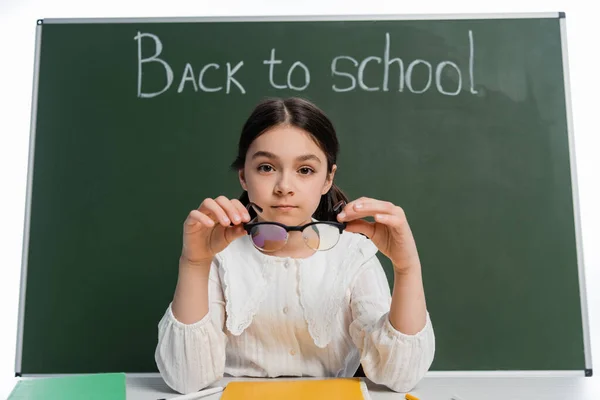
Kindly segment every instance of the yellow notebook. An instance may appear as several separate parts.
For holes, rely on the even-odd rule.
[[[358,378],[337,378],[333,379],[313,380],[290,380],[258,381],[236,381],[228,383],[222,395],[221,400],[312,400],[370,400],[366,384]]]

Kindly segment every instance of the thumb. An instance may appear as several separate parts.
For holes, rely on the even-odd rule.
[[[246,234],[244,227],[240,224],[241,225],[231,226],[226,228],[225,231],[225,237],[228,243],[230,243]]]
[[[372,237],[374,233],[374,224],[368,221],[361,219],[351,221],[347,222],[346,231],[350,232],[359,233],[364,235],[368,238]]]

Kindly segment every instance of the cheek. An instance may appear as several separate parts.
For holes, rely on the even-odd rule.
[[[306,188],[306,194],[310,193],[310,201],[314,206],[316,208],[320,202],[322,196],[322,192],[324,187],[324,183],[320,180],[319,181],[311,182]]]
[[[261,196],[265,196],[266,193],[270,193],[272,190],[272,185],[269,181],[269,179],[265,179],[265,177],[257,174],[250,174],[246,176],[246,182],[247,190],[249,194],[254,196],[257,200]]]
[[[315,176],[308,179],[299,179],[297,186],[298,188],[302,188],[302,192],[306,193],[307,196],[315,197],[317,200],[320,199],[322,191],[323,191],[325,183],[325,178],[321,176]]]

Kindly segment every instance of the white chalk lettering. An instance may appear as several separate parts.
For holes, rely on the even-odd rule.
[[[202,91],[207,92],[217,92],[223,89],[223,87],[221,86],[215,88],[207,87],[204,83],[204,75],[206,71],[210,68],[218,69],[221,67],[217,64],[212,63],[204,66],[201,71],[199,75],[198,81],[198,85]]]
[[[403,92],[404,86],[404,64],[401,58],[394,58],[390,61],[390,37],[389,33],[386,33],[386,41],[384,53],[384,68],[383,87],[383,91],[389,91],[388,85],[389,77],[389,68],[393,63],[397,62],[399,66],[400,70],[399,75],[399,92]]]
[[[351,82],[350,86],[343,88],[338,88],[334,83],[331,88],[336,92],[347,92],[355,89],[356,85],[356,79],[352,74],[344,72],[339,72],[337,69],[337,64],[338,60],[348,60],[353,63],[354,67],[358,66],[357,60],[351,57],[347,56],[338,56],[333,59],[331,66],[332,76],[340,76],[347,77]]]
[[[469,46],[470,50],[469,59],[469,63],[470,85],[470,92],[473,94],[478,94],[478,91],[474,89],[475,85],[474,80],[474,57],[475,59],[474,50],[474,41],[473,34],[472,30],[469,30]]]
[[[195,93],[196,91],[197,93],[198,89],[192,67],[189,63],[186,63],[186,64],[183,75],[178,88],[177,92],[180,93],[183,91],[185,84],[187,81],[191,81],[193,85]]]
[[[358,79],[359,85],[363,90],[368,91],[378,91],[380,87],[368,87],[364,82],[364,70],[367,64],[371,61],[377,61],[377,63],[381,64],[381,58],[373,56],[372,56],[365,58],[360,64],[358,71]]]
[[[244,62],[242,61],[237,64],[233,70],[232,71],[231,66],[229,62],[227,64],[227,78],[226,93],[228,94],[230,93],[230,89],[231,83],[232,82],[238,87],[242,94],[245,94],[246,92],[242,85],[232,76],[243,66]]]
[[[404,92],[405,85],[411,93],[422,94],[432,89],[445,96],[458,96],[463,89],[463,70],[466,74],[466,64],[462,70],[459,63],[447,60],[442,60],[434,65],[430,61],[423,59],[415,59],[410,62],[398,57],[394,58],[392,54],[391,37],[390,33],[386,32],[382,57],[370,55],[362,59],[358,59],[345,55],[334,57],[331,63],[331,71],[334,81],[332,88],[334,92],[347,92],[355,90],[357,87],[362,90],[372,92],[380,91],[389,92],[391,87],[395,86],[395,76],[398,76],[397,92]],[[473,31],[469,30],[469,76],[471,81],[470,93],[477,94],[474,76],[474,68],[475,52]],[[372,82],[368,86],[365,80],[365,75],[373,78],[374,63],[381,64],[383,75],[380,87]],[[339,77],[348,79],[349,85],[341,86],[337,79]],[[346,65],[341,61],[350,61],[353,67]],[[452,69],[456,71],[457,79],[454,79]],[[435,78],[435,86],[432,84]]]
[[[457,96],[461,94],[478,94],[475,78],[475,40],[473,31],[468,29],[468,39],[469,51],[467,61],[466,46],[455,46],[466,50],[460,55],[454,54],[452,49],[436,51],[438,55],[447,53],[453,61],[441,58],[434,63],[417,54],[414,60],[404,59],[400,56],[394,56],[394,50],[398,50],[399,43],[392,47],[390,32],[385,32],[383,49],[380,48],[377,55],[366,53],[358,59],[348,55],[335,56],[331,61],[332,90],[337,93],[350,92],[356,90],[371,92],[390,92],[422,94],[430,90],[445,96]],[[137,98],[153,98],[170,90],[179,93],[192,90],[197,93],[213,93],[218,92],[247,94],[242,82],[244,76],[252,71],[241,71],[245,61],[223,63],[216,60],[204,60],[201,65],[196,65],[191,62],[186,63],[180,76],[174,77],[173,69],[167,61],[167,52],[163,52],[163,43],[157,35],[151,33],[138,31],[134,38],[137,43]],[[276,56],[276,48],[271,48],[270,57],[261,61],[268,67],[268,83],[266,87],[282,90],[305,91],[311,84],[311,71],[307,64],[299,60],[294,60],[291,66]],[[418,47],[411,47],[412,51],[420,52]],[[283,67],[283,71],[275,69],[279,65]],[[178,85],[173,84],[176,77]]]
[[[301,91],[306,89],[309,86],[310,82],[310,74],[308,68],[302,63],[298,61],[296,61],[288,71],[287,80],[288,87],[293,90]],[[297,67],[301,67],[304,71],[304,75],[305,82],[304,86],[296,87],[298,86],[293,86],[291,79],[292,74],[294,70]]]
[[[408,88],[412,93],[419,94],[423,93],[427,91],[431,85],[432,79],[432,65],[428,62],[424,60],[417,59],[410,63],[407,69],[406,76],[406,84]],[[424,88],[420,90],[413,89],[412,77],[412,73],[415,66],[420,65],[418,64],[423,64],[427,66],[428,70],[428,81]]]
[[[456,64],[452,62],[448,61],[444,61],[439,64],[436,69],[436,87],[440,93],[446,95],[455,96],[459,94],[461,90],[462,86],[462,76],[460,70]],[[443,70],[445,66],[450,66],[454,68],[457,72],[458,76],[458,83],[456,91],[452,92],[445,91],[442,86],[441,82],[441,78]]]
[[[133,38],[138,41],[138,91],[137,96],[141,98],[151,98],[160,95],[170,88],[173,81],[173,71],[167,62],[157,57],[162,53],[162,44],[158,36],[148,33],[142,33],[138,31],[137,35]],[[161,91],[150,93],[146,93],[142,92],[142,75],[143,77],[142,64],[149,62],[158,62],[164,66],[166,77],[166,85]],[[148,58],[142,58],[142,38],[147,37],[153,39],[155,44],[155,54]]]
[[[276,60],[275,57],[275,48],[271,49],[271,59],[269,60],[264,60],[262,64],[269,65],[269,80],[272,87],[278,89],[285,89],[288,87],[285,85],[277,85],[274,81],[274,66],[277,64],[281,64],[283,60]],[[289,71],[288,74],[289,76]]]

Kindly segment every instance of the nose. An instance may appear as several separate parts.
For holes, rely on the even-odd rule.
[[[280,174],[275,186],[275,193],[281,196],[290,195],[294,195],[292,179],[287,172]]]

